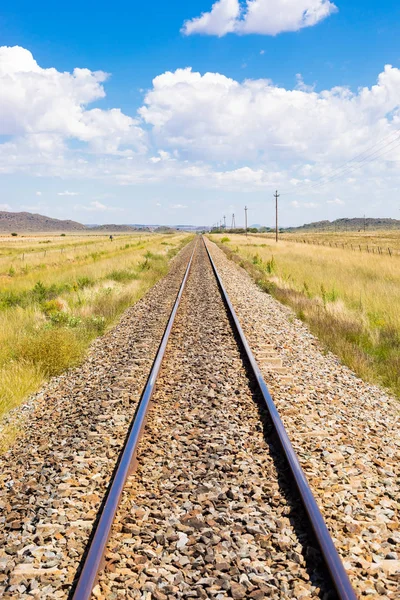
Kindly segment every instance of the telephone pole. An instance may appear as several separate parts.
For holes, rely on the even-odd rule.
[[[364,233],[366,230],[366,216],[364,213]]]
[[[280,193],[279,195],[277,189],[274,195],[276,206],[276,242],[278,242],[278,198],[280,197]]]
[[[232,230],[236,228],[235,221],[235,214],[232,214],[232,223],[231,228]]]
[[[245,232],[246,238],[248,234],[247,231],[247,206],[245,206]]]
[[[223,218],[224,220],[224,230],[226,230],[226,218],[225,214]]]

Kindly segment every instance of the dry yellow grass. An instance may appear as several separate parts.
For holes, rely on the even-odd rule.
[[[221,245],[230,249],[243,263],[263,287],[282,301],[292,306],[300,317],[309,323],[313,331],[350,366],[366,379],[382,382],[400,396],[400,256],[373,254],[335,246],[298,243],[291,241],[288,234],[277,245],[271,236],[248,235],[228,235],[229,239]],[[390,239],[393,248],[400,248],[400,232],[391,233],[385,232],[385,242]],[[368,243],[381,244],[381,231]],[[221,240],[225,236],[215,235],[212,239]],[[341,239],[349,243],[342,235]]]
[[[0,236],[0,417],[37,389],[46,379],[63,371],[79,362],[92,339],[114,323],[124,309],[133,304],[168,271],[169,259],[192,238],[186,234],[134,234],[118,236],[112,243],[106,236],[71,236],[52,238],[47,235],[11,240]]]

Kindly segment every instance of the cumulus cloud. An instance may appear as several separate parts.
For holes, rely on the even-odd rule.
[[[114,212],[118,212],[122,211],[122,209],[117,207],[107,206],[104,204],[98,201],[93,201],[88,204],[89,205],[84,205],[78,204],[74,206],[75,211],[76,210],[82,210],[90,212],[104,212],[109,211]]]
[[[290,202],[290,206],[291,206],[294,208],[316,208],[321,205],[318,204],[320,203],[310,202],[300,202],[296,200]]]
[[[42,194],[42,192],[40,191],[36,191],[35,195],[37,196],[41,196]]]
[[[276,35],[282,32],[297,31],[303,28],[313,26],[333,13],[337,11],[336,5],[328,0],[248,0],[244,2],[240,0],[217,0],[212,6],[210,12],[205,12],[199,17],[186,21],[183,26],[182,31],[186,36],[197,33],[211,35],[223,36],[228,33]]]
[[[331,200],[327,200],[327,204],[341,205],[345,205],[345,202],[342,200],[338,198]]]
[[[389,65],[379,75],[376,85],[352,91],[345,87],[336,87],[318,92],[311,89],[286,89],[275,85],[267,79],[237,81],[218,73],[198,73],[189,68],[164,73],[153,80],[153,87],[146,95],[144,105],[139,112],[146,123],[151,126],[156,145],[178,152],[188,159],[243,160],[247,162],[290,159],[313,163],[318,162],[326,164],[330,161],[345,160],[368,147],[379,138],[396,132],[400,119],[399,105],[400,91],[400,70]]]
[[[0,205],[0,210],[5,211],[11,211],[11,206],[9,204],[5,203],[1,204]]]
[[[116,109],[89,108],[90,103],[104,98],[107,74],[80,68],[67,73],[40,67],[29,52],[21,48],[0,48],[0,129],[7,134],[5,143],[0,143],[0,173],[13,173],[38,177],[59,177],[67,189],[59,191],[68,199],[80,179],[95,179],[118,185],[149,184],[160,182],[236,191],[279,190],[284,201],[285,187],[296,191],[296,198],[308,202],[315,200],[320,192],[318,187],[309,190],[313,180],[324,181],[338,167],[358,153],[372,147],[378,149],[372,163],[366,162],[360,171],[349,169],[344,179],[334,183],[320,201],[325,204],[341,197],[350,205],[346,188],[349,184],[361,196],[372,188],[384,198],[386,188],[399,186],[398,163],[400,157],[399,112],[400,70],[387,65],[374,85],[356,90],[340,87],[318,91],[306,85],[299,74],[291,89],[283,88],[266,79],[237,81],[218,73],[197,73],[188,68],[164,73],[155,78],[137,114],[129,116]],[[82,210],[103,211],[108,207],[85,202]]]
[[[58,192],[58,195],[61,196],[76,196],[80,194],[77,192],[72,192],[67,190],[63,192]]]
[[[108,79],[108,74],[101,71],[94,72],[83,68],[75,68],[72,73],[58,71],[54,68],[42,69],[27,49],[17,47],[0,47],[0,112],[2,116],[0,123],[0,135],[33,138],[33,143],[39,143],[42,148],[53,151],[64,140],[75,139],[90,145],[94,152],[117,152],[121,146],[130,146],[136,150],[142,150],[145,146],[145,133],[140,127],[137,120],[122,113],[119,109],[103,110],[97,108],[89,110],[86,105],[105,97],[103,83]]]

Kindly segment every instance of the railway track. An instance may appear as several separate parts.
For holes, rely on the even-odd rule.
[[[197,597],[204,598],[289,598],[334,597],[351,600],[356,597],[256,362],[246,340],[205,242],[198,240],[191,256],[170,318],[86,553],[70,595],[74,599],[121,597],[157,599]]]

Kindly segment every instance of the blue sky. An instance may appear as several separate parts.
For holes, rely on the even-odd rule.
[[[208,0],[164,2],[156,0],[150,5],[124,2],[97,3],[95,7],[73,0],[63,5],[6,0],[0,8],[0,205],[4,210],[32,210],[57,217],[73,218],[84,222],[213,223],[224,214],[242,214],[245,203],[249,206],[251,222],[273,223],[273,190],[282,190],[282,224],[287,225],[343,216],[400,216],[399,185],[400,131],[400,7],[396,1],[254,0],[250,8],[236,0]]]

